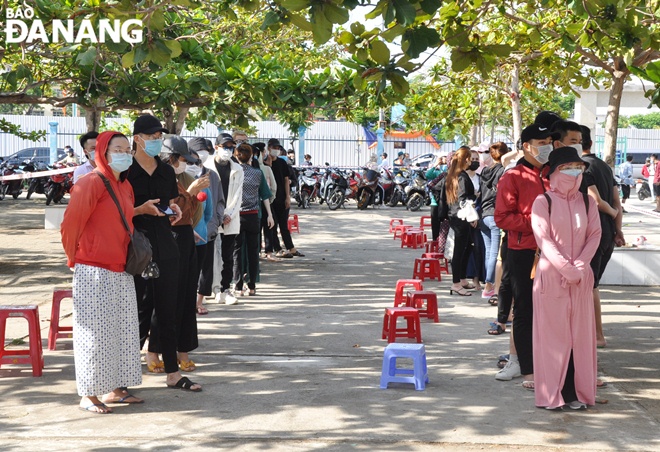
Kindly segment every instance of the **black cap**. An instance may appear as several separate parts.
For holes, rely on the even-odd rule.
[[[548,173],[548,178],[557,167],[563,164],[577,162],[581,163],[585,165],[585,170],[589,165],[589,163],[583,160],[578,154],[576,149],[567,145],[566,147],[557,148],[552,151],[549,156],[548,165],[550,169]]]
[[[162,152],[168,152],[179,155],[185,158],[188,163],[197,164],[198,159],[192,155],[189,151],[188,145],[185,139],[179,136],[175,135],[168,135],[163,141],[162,148]]]
[[[262,142],[252,143],[252,147],[257,149],[258,152],[261,153],[265,150],[266,146],[266,144]]]
[[[229,142],[230,141],[235,144],[236,144],[231,134],[226,133],[222,133],[216,137],[215,144],[216,145],[221,146],[225,143]]]
[[[521,136],[521,142],[523,143],[531,141],[533,139],[541,140],[550,137],[554,140],[560,139],[560,133],[556,132],[550,132],[550,128],[540,124],[535,123],[527,127],[522,131]]]
[[[215,152],[214,151],[214,147],[213,143],[208,139],[203,140],[205,141],[207,151],[208,151],[211,153]]]
[[[207,143],[206,142],[207,140],[201,137],[194,137],[188,141],[188,148],[190,152],[208,151]]]
[[[270,139],[269,139],[267,144],[268,144],[269,147],[281,146],[281,145],[278,139],[272,138]]]
[[[562,119],[557,113],[550,111],[542,111],[535,117],[534,123],[539,124],[543,127],[550,129],[555,122],[562,120]]]
[[[151,115],[142,115],[135,120],[134,125],[133,135],[142,134],[140,133],[150,135],[159,132],[168,133],[168,130],[162,126],[161,122],[155,117]]]

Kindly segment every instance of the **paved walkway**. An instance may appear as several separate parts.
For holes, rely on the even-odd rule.
[[[1,450],[93,450],[262,450],[285,451],[310,450],[532,450],[660,450],[660,359],[657,327],[660,308],[658,287],[607,287],[603,289],[603,311],[609,347],[599,351],[599,371],[610,386],[597,392],[600,403],[585,412],[549,412],[534,407],[533,393],[521,388],[520,379],[504,383],[495,380],[497,355],[507,352],[509,334],[491,338],[485,332],[496,311],[479,297],[449,297],[449,281],[427,282],[424,287],[438,291],[441,322],[421,324],[429,362],[430,383],[425,391],[415,391],[409,384],[382,390],[378,388],[384,343],[380,338],[383,309],[392,303],[395,280],[412,276],[412,261],[421,251],[400,248],[387,232],[389,217],[404,217],[412,223],[420,217],[401,208],[359,211],[353,205],[333,213],[322,207],[299,212],[301,234],[293,234],[296,245],[308,256],[276,263],[264,262],[257,297],[245,298],[236,306],[209,304],[210,315],[199,317],[200,347],[192,356],[200,368],[191,376],[205,387],[201,394],[166,389],[163,376],[145,374],[143,385],[133,391],[147,400],[144,405],[116,407],[112,415],[94,415],[78,411],[71,340],[60,340],[56,351],[46,351],[46,367],[43,378],[32,378],[27,366],[3,366],[0,372],[0,428],[3,438]],[[64,265],[58,232],[39,229],[43,211],[35,202],[0,202],[0,304],[39,303],[44,337],[47,330],[51,287],[69,282],[71,275]],[[625,216],[628,238],[643,234],[660,245],[659,218],[637,212]],[[12,322],[7,339],[24,336],[20,323]],[[63,315],[70,313],[70,304],[64,304]],[[635,202],[643,210],[652,204]]]

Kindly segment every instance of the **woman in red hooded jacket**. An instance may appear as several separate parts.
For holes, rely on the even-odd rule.
[[[131,147],[127,138],[119,132],[103,132],[97,137],[96,158],[97,170],[80,178],[72,190],[70,201],[61,226],[62,243],[67,257],[67,266],[74,268],[73,287],[74,357],[78,394],[82,397],[79,408],[90,412],[104,414],[113,412],[105,403],[142,403],[142,400],[128,393],[127,387],[141,384],[140,343],[136,295],[133,277],[124,272],[129,238],[117,207],[98,173],[102,174],[109,182],[117,197],[126,218],[131,219],[134,214],[134,194],[130,183],[126,181],[127,171],[133,160]]]

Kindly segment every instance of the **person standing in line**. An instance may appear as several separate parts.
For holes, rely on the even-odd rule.
[[[271,192],[271,197],[268,199],[271,204],[271,212],[272,210],[272,204],[275,199],[275,195],[277,190],[277,183],[272,168],[272,164],[273,158],[267,150],[265,143],[258,142],[253,145],[253,146],[260,150],[260,159],[263,163],[262,171],[263,171],[269,188]],[[269,261],[278,261],[278,259],[273,256],[273,228],[269,227],[267,223],[267,216],[261,214],[261,230],[264,240],[264,258]],[[262,212],[265,212],[265,207],[262,202]]]
[[[590,165],[581,159],[574,147],[559,147],[550,154],[548,177],[550,181],[550,191],[538,196],[533,205],[531,219],[532,229],[540,250],[533,290],[534,318],[533,337],[535,381],[535,406],[552,410],[561,409],[567,404],[570,409],[581,410],[595,404],[597,363],[596,354],[596,340],[592,291],[594,275],[589,265],[600,243],[601,231],[598,210],[588,195],[579,191],[583,170]]]
[[[217,172],[211,170],[205,166],[210,156],[215,154],[214,146],[210,140],[198,137],[195,137],[188,141],[188,147],[191,152],[197,152],[201,163],[200,171],[196,177],[209,176],[209,187],[206,189],[210,194],[205,202],[212,205],[212,214],[206,225],[207,241],[204,257],[200,262],[199,269],[199,277],[197,291],[197,314],[204,315],[209,312],[203,305],[204,297],[211,297],[213,289],[213,270],[215,258],[216,240],[218,234],[219,226],[223,221],[225,205],[225,200],[222,186]]]
[[[215,258],[214,269],[214,281],[218,273],[215,269],[221,268],[220,288],[215,297],[216,302],[232,305],[237,303],[237,299],[230,288],[233,275],[234,260],[233,256],[234,242],[240,230],[240,207],[242,198],[243,182],[243,171],[241,166],[232,158],[236,143],[230,134],[221,134],[216,139],[215,145],[216,151],[214,159],[207,160],[206,167],[217,174],[221,184],[225,202],[225,207],[222,221],[219,226],[221,239],[220,248],[220,259]]]
[[[98,132],[92,131],[81,136],[79,141],[87,160],[85,163],[76,167],[73,174],[73,185],[84,175],[92,172],[96,168],[95,157],[96,140],[99,134]]]
[[[653,210],[656,212],[660,212],[660,162],[657,158],[657,154],[652,154],[651,156],[649,168],[649,179],[653,184],[653,193],[655,198],[656,204],[656,209]]]
[[[470,255],[466,274],[469,280],[471,277],[473,282],[468,284],[468,289],[482,292],[481,281],[485,281],[485,245],[478,226],[471,230],[471,238]],[[474,187],[475,198],[475,209],[481,214],[481,195],[480,190],[481,188],[480,177],[481,159],[477,148],[472,148],[470,165],[466,171]]]
[[[172,233],[171,225],[181,219],[182,213],[175,200],[179,195],[174,170],[158,158],[162,149],[162,134],[167,132],[158,119],[151,115],[142,115],[134,121],[133,138],[133,148],[135,158],[128,174],[128,179],[134,189],[136,205],[151,204],[134,216],[133,221],[135,228],[144,231],[152,246],[153,260],[159,267],[160,277],[146,280],[139,275],[134,276],[140,322],[140,344],[142,348],[148,337],[149,347],[146,355],[147,369],[153,373],[166,373],[166,386],[197,392],[203,388],[181,375],[177,360],[177,338],[176,323],[179,268],[179,252],[177,243]],[[162,362],[157,356],[162,352]]]
[[[532,334],[533,326],[532,280],[530,276],[533,267],[537,246],[533,233],[531,223],[532,206],[537,196],[542,194],[549,189],[549,181],[545,178],[548,169],[544,167],[553,148],[552,143],[558,136],[539,124],[532,124],[524,129],[521,134],[521,140],[524,156],[515,167],[505,172],[498,182],[494,216],[496,225],[501,229],[507,231],[507,246],[506,261],[513,298],[513,326],[516,355],[511,352],[509,362],[495,377],[499,380],[509,379],[524,376],[523,387],[529,390],[534,390],[534,376]]]
[[[440,225],[441,221],[439,217],[438,208],[438,204],[435,196],[431,195],[431,210],[430,214],[431,218],[432,240],[435,241],[438,239],[440,232]],[[443,173],[440,168],[441,167],[442,157],[438,155],[436,157],[425,173],[425,177],[427,181],[438,183],[434,180]]]
[[[623,205],[630,196],[631,187],[635,185],[635,182],[633,178],[633,168],[632,163],[633,159],[633,155],[626,155],[626,162],[621,165],[619,169],[619,175],[621,179],[621,190],[623,195],[621,200],[622,208],[622,213],[627,213],[623,206]]]
[[[622,208],[619,196],[618,186],[612,172],[612,168],[596,156],[591,153],[592,143],[590,129],[585,126],[581,126],[581,141],[576,147],[582,150],[582,159],[589,164],[582,177],[581,191],[590,195],[595,199],[599,213],[602,232],[599,245],[590,264],[594,275],[593,296],[596,327],[596,345],[601,348],[606,347],[607,343],[603,331],[599,285],[601,279],[612,255],[615,246],[625,246],[625,240],[622,230]]]
[[[288,165],[283,159],[279,158],[280,150],[284,150],[277,139],[269,139],[267,147],[272,157],[272,170],[276,180],[277,188],[275,199],[272,205],[273,214],[276,225],[273,229],[273,248],[276,253],[275,256],[280,258],[305,257],[295,247],[288,226],[288,220],[290,208],[290,174]],[[279,227],[280,232],[284,246],[283,250],[277,237],[277,227]]]
[[[471,239],[471,230],[477,226],[476,220],[471,223],[458,217],[458,212],[462,206],[463,202],[474,202],[476,198],[472,182],[466,171],[471,165],[471,154],[469,148],[464,146],[460,148],[453,156],[445,181],[445,190],[449,213],[449,224],[454,233],[454,248],[451,262],[453,283],[450,289],[450,295],[455,294],[463,296],[470,296],[469,287],[466,277],[467,265],[469,257],[469,250]]]
[[[481,202],[482,208],[480,226],[485,248],[485,266],[486,270],[485,287],[481,298],[490,299],[495,295],[495,282],[497,259],[499,253],[500,241],[500,230],[495,223],[494,216],[497,187],[499,180],[504,173],[504,168],[501,163],[501,159],[509,150],[506,144],[502,142],[498,142],[491,145],[489,150],[492,161],[491,165],[482,169],[480,182]]]
[[[99,175],[103,175],[109,183],[129,224],[134,214],[154,206],[150,203],[134,209],[134,196],[130,183],[126,182],[127,171],[133,159],[129,140],[119,132],[109,131],[98,135],[98,148],[94,157],[97,164],[96,175],[88,175],[72,188],[69,206],[65,212],[61,228],[62,244],[67,257],[67,265],[74,269],[73,282],[73,331],[75,370],[78,393],[81,397],[79,409],[98,414],[106,414],[114,411],[105,404],[118,403],[131,404],[144,402],[130,393],[126,388],[142,384],[140,357],[139,328],[136,294],[133,278],[124,271],[127,257],[127,249],[130,239],[115,203]]]

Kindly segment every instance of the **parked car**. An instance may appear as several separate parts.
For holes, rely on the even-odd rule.
[[[50,162],[50,147],[29,147],[21,150],[11,155],[2,158],[3,160],[8,161],[14,164],[20,164],[25,161],[34,159],[35,162],[46,164],[52,164],[57,162]],[[57,153],[57,161],[63,159],[66,155],[63,148],[58,148]]]
[[[411,159],[411,166],[413,169],[416,168],[426,169],[433,161],[436,157],[434,153],[426,153],[428,154],[423,154],[415,157]]]

